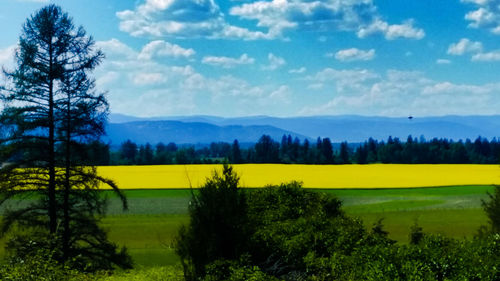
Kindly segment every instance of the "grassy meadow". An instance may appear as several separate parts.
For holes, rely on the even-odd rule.
[[[480,226],[486,224],[486,217],[481,208],[481,199],[486,199],[486,191],[493,191],[493,186],[454,186],[452,187],[385,189],[314,189],[318,192],[326,192],[336,194],[343,202],[345,211],[350,214],[361,218],[368,227],[380,219],[384,219],[383,223],[390,234],[391,238],[401,243],[407,243],[410,226],[417,222],[426,232],[439,233],[458,238],[472,237]],[[109,229],[111,240],[127,246],[138,266],[145,267],[164,265],[174,265],[178,260],[173,250],[170,246],[179,226],[188,222],[187,208],[191,190],[187,189],[165,190],[126,190],[129,201],[129,209],[126,213],[121,211],[119,201],[111,196],[110,201],[109,215],[103,222],[104,226]]]

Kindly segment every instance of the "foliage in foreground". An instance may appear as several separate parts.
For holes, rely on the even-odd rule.
[[[167,280],[172,281],[179,281],[184,280],[183,273],[181,268],[172,266],[130,270],[124,271],[99,271],[90,273],[86,273],[73,269],[71,264],[64,265],[54,259],[54,252],[45,249],[41,249],[28,256],[21,258],[17,257],[8,260],[4,263],[0,265],[0,280],[9,281],[65,281],[69,280],[78,281],[159,281]],[[75,262],[70,260],[68,263]]]
[[[247,217],[245,194],[238,191],[238,178],[230,166],[224,165],[222,175],[215,171],[212,177],[206,183],[192,199],[189,206],[189,212],[191,219],[189,226],[180,228],[179,237],[176,242],[176,252],[181,257],[181,261],[187,279],[193,279],[197,276],[204,275],[205,270],[204,266],[212,261],[219,259],[236,259],[245,252],[249,225]]]
[[[381,221],[375,224],[371,230],[366,230],[359,219],[349,217],[341,210],[341,202],[336,198],[326,194],[304,190],[299,183],[294,182],[246,192],[237,188],[236,176],[226,167],[222,176],[217,176],[210,180],[209,190],[217,191],[210,196],[194,195],[193,201],[199,212],[190,212],[191,220],[204,227],[202,231],[191,224],[181,231],[175,247],[182,259],[186,280],[500,280],[500,234],[490,233],[471,240],[458,240],[436,235],[426,235],[419,226],[414,226],[409,245],[399,245],[389,239]],[[235,225],[245,230],[237,233],[245,236],[231,239],[229,244],[224,244],[224,240],[214,240],[214,233],[234,233]],[[234,210],[240,207],[239,212],[244,212],[244,221],[228,212],[224,224],[218,224],[216,229],[210,229],[215,218],[223,216],[227,210]],[[240,254],[212,251],[217,245],[237,249]],[[246,199],[246,203],[224,200],[229,195]],[[212,185],[226,186],[231,181],[231,190]],[[200,195],[203,191],[207,186],[200,189]]]
[[[482,203],[483,208],[485,211],[488,217],[491,229],[492,232],[496,233],[500,233],[500,186],[496,186],[494,191],[493,194],[487,193],[489,198],[489,200],[487,201],[483,200]]]

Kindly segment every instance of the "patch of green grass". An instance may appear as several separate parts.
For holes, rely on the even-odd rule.
[[[362,204],[352,205],[344,207],[347,212],[352,214],[359,213],[374,213],[378,212],[401,211],[407,211],[417,209],[424,207],[433,206],[437,204],[441,204],[445,202],[444,200],[394,200],[390,201],[370,204]]]
[[[371,228],[379,219],[383,219],[384,229],[388,231],[390,238],[402,243],[408,243],[408,235],[410,231],[410,227],[416,222],[420,225],[425,233],[442,234],[451,237],[457,238],[472,237],[477,233],[478,228],[482,225],[486,225],[487,219],[485,214],[482,209],[454,209],[405,211],[375,212],[362,212],[351,214],[362,219],[367,228]]]
[[[190,197],[192,192],[196,193],[199,192],[195,189],[192,190],[188,189],[135,189],[133,190],[124,190],[125,195],[130,199],[135,198],[163,198]],[[104,190],[106,191],[102,191],[104,195],[106,195],[111,198],[117,198],[116,194],[114,192],[109,190]]]
[[[340,198],[353,196],[358,197],[388,196],[416,196],[420,197],[425,196],[448,196],[453,195],[453,196],[476,195],[484,195],[488,192],[492,192],[495,187],[491,185],[485,186],[479,185],[481,186],[457,186],[435,187],[409,188],[371,189],[316,189],[317,191],[335,194]]]
[[[175,254],[172,245],[175,235],[182,224],[186,224],[189,220],[187,214],[168,214],[164,215],[133,215],[111,216],[104,219],[101,225],[109,231],[109,239],[122,246],[126,246],[137,265],[144,266],[155,266],[172,265],[178,263],[178,258]]]
[[[115,274],[108,276],[97,277],[96,280],[107,281],[167,281],[174,281],[178,280],[179,281],[184,280],[182,268],[178,266],[158,266],[160,267],[143,268],[135,269],[130,271],[120,272],[115,272]]]

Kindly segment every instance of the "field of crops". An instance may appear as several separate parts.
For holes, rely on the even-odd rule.
[[[274,164],[243,164],[234,166],[236,171],[241,177],[240,183],[245,187],[262,187],[269,184],[277,184],[294,180],[303,182],[305,188],[398,188],[444,186],[473,185],[485,185],[500,184],[500,170],[498,165],[427,165],[382,164],[360,165],[296,165]],[[221,169],[221,165],[160,165],[156,166],[105,166],[97,168],[101,175],[115,180],[121,189],[168,189],[175,188],[200,187],[215,169]]]

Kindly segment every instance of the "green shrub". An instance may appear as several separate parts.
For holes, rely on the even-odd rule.
[[[75,280],[77,281],[82,280],[95,280],[93,275],[86,275],[72,269],[68,266],[62,265],[52,258],[54,253],[42,248],[28,256],[21,258],[18,257],[10,259],[0,266],[0,280],[9,281],[52,281]]]
[[[181,228],[175,243],[176,253],[180,256],[186,279],[191,280],[205,276],[205,266],[218,259],[237,259],[246,251],[248,238],[247,205],[245,193],[238,188],[239,177],[233,171],[232,167],[225,164],[221,175],[215,171],[213,177],[208,180],[191,199],[189,207],[190,221],[189,225]]]
[[[182,254],[185,276],[189,279],[195,279],[208,281],[219,280],[407,280],[500,280],[500,234],[486,233],[472,240],[462,240],[427,234],[416,224],[412,226],[409,245],[399,245],[389,238],[380,220],[368,232],[360,220],[346,215],[341,208],[341,202],[331,195],[305,190],[296,182],[254,190],[244,193],[237,189],[237,177],[226,167],[222,177],[216,174],[200,192],[201,196],[193,198],[194,206],[190,207],[191,225],[181,230],[176,250]],[[233,245],[233,252],[215,251],[217,245],[227,246]],[[235,236],[227,241],[221,240],[220,233],[226,231]]]

